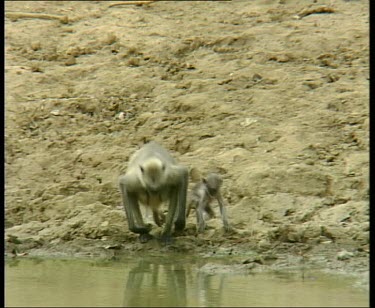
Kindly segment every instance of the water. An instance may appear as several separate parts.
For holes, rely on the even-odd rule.
[[[308,306],[339,307],[369,307],[368,291],[353,286],[354,280],[343,276],[325,274],[314,271],[296,272],[282,272],[247,274],[226,274],[208,275],[195,270],[210,261],[206,259],[197,259],[165,256],[160,258],[135,258],[119,261],[28,259],[7,260],[5,266],[5,307],[21,306],[26,307],[61,306],[70,307],[88,306],[92,307],[129,306],[209,306],[249,306],[304,307]]]

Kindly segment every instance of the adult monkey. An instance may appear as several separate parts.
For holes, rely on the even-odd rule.
[[[163,202],[169,201],[169,206],[165,224],[161,237],[162,241],[167,242],[171,241],[172,225],[174,223],[176,231],[182,231],[185,227],[186,219],[185,215],[188,180],[188,168],[177,164],[175,160],[168,152],[168,151],[155,142],[151,142],[146,144],[134,154],[130,159],[127,171],[124,175],[119,178],[119,184],[130,231],[140,234],[139,240],[144,243],[153,237],[149,233],[151,226],[144,223],[140,209],[139,202],[148,207],[152,210],[156,224],[162,225],[164,218],[158,209]]]

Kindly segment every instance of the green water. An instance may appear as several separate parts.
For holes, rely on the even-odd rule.
[[[7,260],[5,264],[5,307],[21,306],[26,307],[86,306],[93,307],[104,306],[108,307],[131,306],[216,306],[248,306],[307,307],[305,306],[369,307],[369,296],[366,290],[353,286],[354,280],[343,276],[325,274],[314,271],[297,272],[242,274],[225,274],[209,275],[198,272],[197,268],[213,260],[181,258],[164,256],[160,258],[132,258],[120,261],[110,261],[42,259],[26,259]]]

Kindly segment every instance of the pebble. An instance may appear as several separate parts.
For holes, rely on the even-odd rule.
[[[344,251],[340,251],[337,255],[337,259],[340,260],[346,260],[352,258],[354,255],[354,253],[346,251],[347,250],[342,250]]]

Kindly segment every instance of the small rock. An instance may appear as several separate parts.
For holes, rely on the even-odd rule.
[[[22,241],[19,240],[17,236],[11,235],[9,233],[7,240],[8,243],[19,244],[23,243],[22,242]]]
[[[112,33],[111,33],[109,34],[108,34],[104,41],[104,43],[110,45],[116,42],[118,39],[116,35]]]
[[[57,116],[61,115],[59,110],[53,110],[49,113],[55,116]]]
[[[370,223],[369,222],[365,222],[361,224],[361,227],[363,231],[369,231],[370,227]]]
[[[337,254],[337,259],[340,260],[345,260],[349,259],[355,255],[351,252],[349,252],[345,250],[341,251]]]
[[[122,248],[123,247],[119,244],[115,244],[113,245],[108,245],[104,247],[105,249],[114,250],[118,250]]]
[[[265,249],[266,250],[270,248],[271,247],[271,243],[269,241],[262,239],[264,240],[260,240],[258,243],[258,247],[261,249]]]
[[[263,78],[260,74],[256,73],[255,73],[252,78],[253,81],[256,82],[257,82],[263,79]]]
[[[255,256],[251,257],[243,261],[242,264],[248,264],[253,263],[264,264],[264,261],[262,257],[260,256]]]
[[[241,122],[240,125],[246,127],[247,127],[257,122],[257,119],[247,118],[245,118],[244,121]]]
[[[185,66],[187,69],[191,70],[196,68],[193,64],[189,63],[186,63]]]
[[[30,48],[34,51],[40,50],[41,48],[41,43],[39,42],[32,42],[30,47],[32,47]]]
[[[130,95],[130,99],[138,99],[138,94],[136,93],[134,93]]]
[[[67,66],[75,65],[76,64],[76,60],[75,57],[72,56],[70,57],[66,60],[64,64]]]
[[[303,82],[303,85],[307,86],[308,88],[313,90],[318,88],[322,86],[322,82],[320,81],[307,81]]]
[[[102,222],[100,226],[102,227],[106,227],[110,224],[109,223],[108,221],[104,221],[103,224]]]
[[[125,113],[124,112],[120,112],[118,115],[118,119],[123,120],[124,120],[125,116]]]

